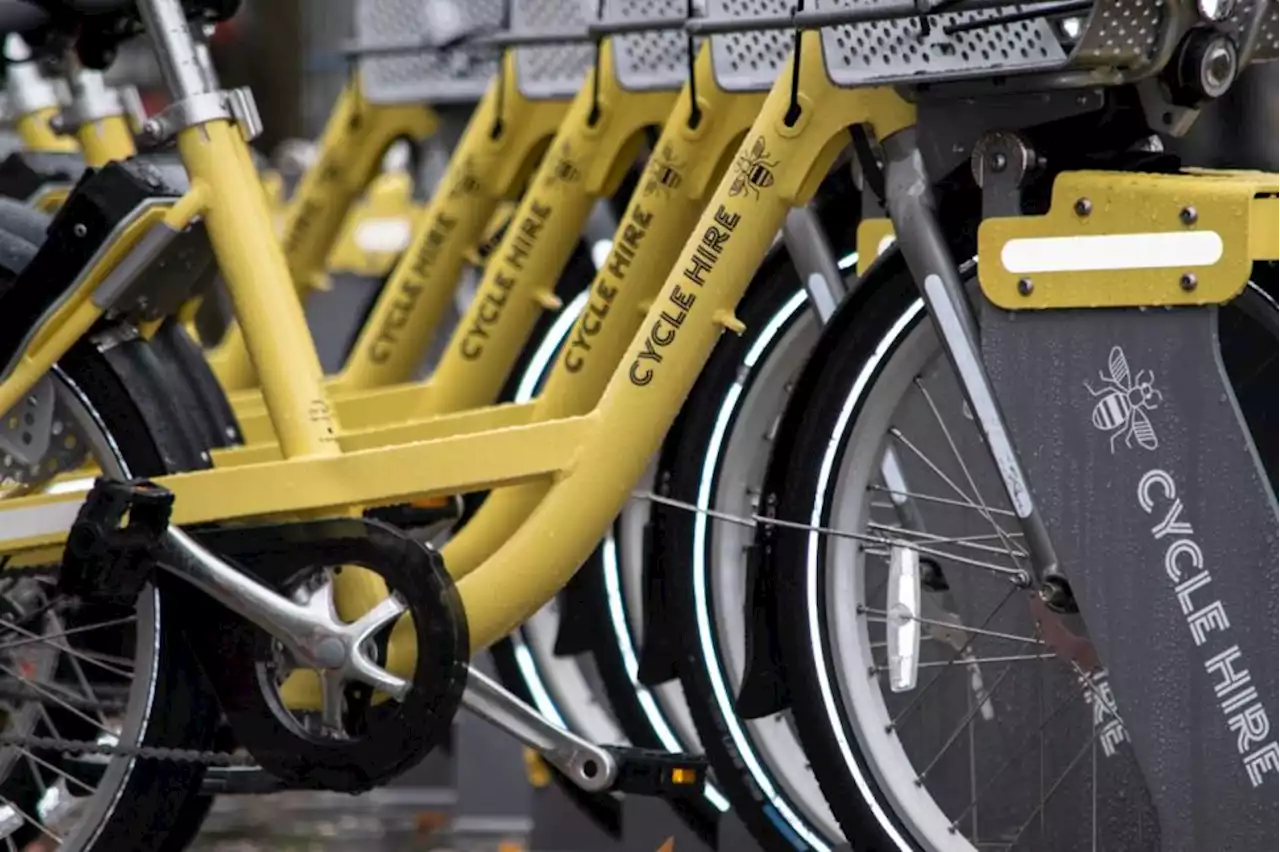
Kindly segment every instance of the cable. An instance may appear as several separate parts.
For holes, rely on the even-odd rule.
[[[686,33],[686,48],[688,68],[688,78],[691,106],[688,124],[689,129],[695,129],[699,126],[702,116],[702,112],[698,100],[696,73],[695,39],[692,33]],[[694,0],[687,0],[686,7],[686,19],[692,19],[694,15]]]
[[[783,122],[789,127],[794,126],[799,119],[802,111],[799,101],[799,81],[801,66],[802,32],[798,27],[794,33],[793,64],[793,70],[790,91],[790,103]],[[804,12],[804,0],[798,0],[794,13]]]

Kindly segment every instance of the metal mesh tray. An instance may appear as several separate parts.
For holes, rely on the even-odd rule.
[[[427,51],[401,56],[366,56],[359,59],[361,85],[366,99],[373,103],[388,104],[411,103],[464,103],[479,100],[498,67],[499,49],[491,47],[468,47],[444,51]],[[412,38],[429,38],[433,24],[452,23],[465,30],[489,30],[502,28],[505,17],[506,0],[358,0],[354,5],[354,34],[359,44],[401,43]]]
[[[689,71],[688,39],[682,31],[654,31],[642,33],[619,35],[612,37],[615,72],[620,85],[630,91],[678,90],[683,86]],[[657,18],[680,18],[686,14],[687,0],[605,0],[599,22],[605,25],[637,20],[651,20]]]
[[[917,17],[903,17],[903,0],[816,0],[817,11],[850,10],[898,15],[895,19],[827,27],[822,30],[823,53],[828,73],[835,84],[846,87],[921,83],[1045,72],[1106,69],[1119,71],[1131,79],[1153,73],[1169,60],[1172,46],[1196,13],[1191,0],[1095,0],[1091,8],[1075,16],[1034,14],[1058,5],[1026,4],[932,14],[926,26]],[[1231,18],[1221,28],[1235,38],[1243,62],[1275,54],[1275,0],[1239,0]],[[973,26],[984,19],[1000,21],[982,26]]]
[[[516,81],[522,95],[530,99],[547,99],[572,97],[582,85],[586,72],[594,63],[595,53],[592,44],[585,43],[515,48]],[[587,25],[583,0],[511,0],[511,33],[562,32],[581,29],[585,37]]]
[[[745,32],[711,36],[713,68],[717,84],[724,90],[734,92],[756,92],[770,90],[794,44],[793,32],[782,30],[758,30]],[[707,16],[711,18],[735,18],[774,17],[788,14],[793,6],[792,0],[707,0]]]

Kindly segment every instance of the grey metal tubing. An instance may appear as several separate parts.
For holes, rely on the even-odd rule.
[[[194,39],[179,0],[138,0],[137,6],[152,42],[162,78],[173,101],[181,101],[215,91],[209,84],[198,57]]]
[[[1010,504],[1018,518],[1037,580],[1060,574],[1057,557],[1044,522],[1035,507],[1028,484],[981,357],[979,329],[965,293],[964,285],[938,222],[933,191],[918,145],[915,128],[907,128],[883,140],[887,207],[901,251],[922,295],[992,456]]]
[[[809,295],[810,304],[822,324],[826,323],[846,294],[844,280],[818,216],[810,206],[793,208],[788,214],[782,228],[782,237],[792,264]]]

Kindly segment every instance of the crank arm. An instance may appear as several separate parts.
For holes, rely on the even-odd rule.
[[[613,792],[673,798],[701,795],[705,785],[707,769],[705,757],[626,746],[600,746],[586,740],[546,719],[532,707],[483,674],[471,667],[462,702],[463,706],[536,751],[581,789],[591,793]]]
[[[306,603],[298,603],[273,591],[208,550],[179,529],[171,526],[162,537],[160,565],[280,641],[300,665],[364,683],[401,700],[410,688],[407,681],[390,673],[367,656],[364,647],[376,633],[405,612],[406,606],[395,596],[389,597],[354,623],[348,624],[338,618],[328,595],[317,594]]]
[[[472,666],[462,702],[463,707],[536,751],[580,788],[588,792],[603,792],[612,788],[618,774],[618,765],[610,752],[553,723],[532,707]]]

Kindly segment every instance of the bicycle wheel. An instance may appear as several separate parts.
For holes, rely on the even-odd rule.
[[[1012,581],[1021,563],[1019,533],[994,469],[911,278],[896,252],[874,273],[878,281],[841,312],[811,363],[782,430],[788,450],[771,465],[770,490],[778,499],[776,542],[777,613],[796,728],[837,819],[859,848],[953,852],[984,850],[1160,849],[1157,822],[1102,669],[1084,670],[1077,656],[1060,650],[1085,638]],[[1276,303],[1253,287],[1220,313],[1225,362],[1256,434],[1276,431]],[[906,550],[919,554],[922,594],[918,678],[914,683],[889,666],[889,596],[893,564]],[[1274,471],[1275,437],[1258,444]]]
[[[25,838],[46,838],[65,850],[159,849],[204,773],[199,764],[134,757],[137,747],[203,748],[216,720],[216,705],[197,676],[187,647],[174,631],[181,629],[178,615],[164,606],[161,589],[149,585],[132,605],[89,603],[68,598],[46,579],[25,577],[5,582],[4,599],[18,616],[0,624],[0,647],[51,649],[58,660],[42,678],[32,678],[30,663],[10,650],[0,662],[0,674],[23,693],[9,698],[5,750],[11,757],[8,776],[0,782],[0,820],[7,843]],[[203,466],[200,448],[191,444],[148,357],[145,343],[109,334],[74,346],[51,375],[56,399],[51,430],[68,454],[80,450],[92,458],[103,473],[117,477],[161,474],[172,467],[191,469]],[[37,745],[25,745],[22,738],[32,736],[113,746],[124,753],[97,757],[44,739]],[[12,724],[29,708],[36,707],[39,723],[24,732]],[[10,784],[18,788],[10,799]]]
[[[661,575],[648,581],[663,588],[664,605],[672,608],[671,623],[681,625],[675,671],[719,787],[751,834],[767,849],[828,849],[842,838],[839,827],[827,807],[787,717],[779,712],[748,721],[738,712],[737,699],[748,665],[748,621],[756,609],[747,598],[751,526],[712,519],[708,511],[746,519],[755,514],[778,415],[783,409],[793,381],[817,339],[820,328],[786,254],[780,251],[763,266],[737,310],[748,330],[741,336],[723,336],[690,395],[690,401],[666,440],[659,463],[651,521],[663,525],[658,551],[648,569]]]

